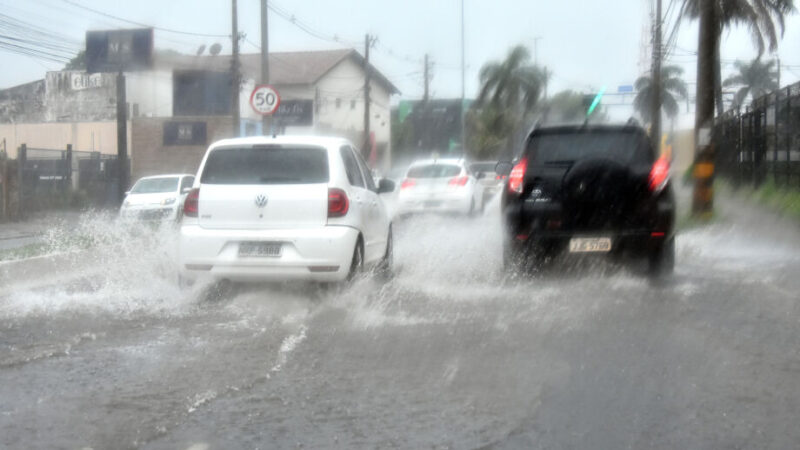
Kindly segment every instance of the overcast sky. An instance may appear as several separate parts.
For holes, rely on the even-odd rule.
[[[632,84],[640,74],[643,41],[649,24],[648,13],[651,0],[561,0],[465,0],[466,56],[467,69],[466,86],[467,97],[474,97],[478,87],[478,71],[483,63],[503,58],[513,44],[526,44],[534,54],[534,42],[538,36],[537,60],[554,72],[549,89],[550,94],[566,88],[590,93],[606,85],[609,92],[615,92],[620,85]],[[433,63],[432,96],[440,98],[459,97],[461,92],[461,0],[335,0],[270,0],[271,4],[302,22],[308,29],[332,40],[314,37],[274,12],[270,12],[270,49],[274,51],[327,49],[353,46],[363,52],[364,34],[369,33],[378,37],[378,42],[371,52],[373,63],[401,90],[403,99],[415,99],[422,95],[422,57],[428,52]],[[130,24],[82,9],[77,4],[115,16],[148,25],[191,33],[229,35],[231,24],[231,0],[140,0],[125,2],[111,2],[103,0],[0,0],[1,13],[52,31],[65,37],[65,43],[81,48],[86,30],[134,27]],[[47,70],[59,70],[63,65],[16,54],[0,49],[0,89],[42,78]],[[784,67],[781,83],[785,85],[800,79],[800,15],[789,18],[779,53]],[[696,60],[691,54],[697,47],[697,28],[695,23],[684,22],[677,37],[677,47],[669,62],[682,65],[693,97],[695,88]],[[223,37],[197,36],[156,30],[156,46],[194,54],[201,45],[222,44],[225,52],[230,52],[230,40]],[[723,36],[723,78],[731,71],[733,59],[748,59],[755,56],[754,47],[746,30],[733,30]],[[260,39],[260,0],[239,0],[239,29],[247,34],[243,52],[255,52]],[[615,118],[631,115],[630,107],[608,107]],[[605,103],[619,103],[616,97],[607,97]],[[665,34],[669,34],[672,23],[666,23]],[[665,11],[672,1],[664,0]]]

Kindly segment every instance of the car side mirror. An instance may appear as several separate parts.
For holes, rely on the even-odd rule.
[[[495,168],[495,172],[499,175],[504,176],[508,176],[513,168],[513,163],[509,161],[501,161],[496,164]]]
[[[190,187],[186,187],[181,190],[181,194],[187,194],[193,189]]]
[[[379,182],[377,193],[379,194],[393,192],[395,189],[395,183],[392,181],[388,179],[384,178],[382,178]]]

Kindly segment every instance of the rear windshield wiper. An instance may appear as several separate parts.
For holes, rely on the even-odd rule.
[[[570,165],[574,164],[575,160],[551,160],[549,161],[545,161],[544,164],[547,165]]]

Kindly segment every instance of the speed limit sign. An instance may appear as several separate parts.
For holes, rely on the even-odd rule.
[[[259,85],[254,88],[250,98],[250,105],[256,113],[263,115],[271,115],[277,110],[280,103],[280,98],[278,93],[271,85]]]

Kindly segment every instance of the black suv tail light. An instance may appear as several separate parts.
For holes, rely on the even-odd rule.
[[[652,166],[648,179],[648,185],[651,192],[655,193],[659,193],[664,189],[668,182],[670,177],[670,164],[667,158],[661,156]]]
[[[523,183],[525,174],[527,167],[527,158],[523,157],[512,169],[508,177],[508,187],[509,191],[514,193],[521,194],[523,190]]]

